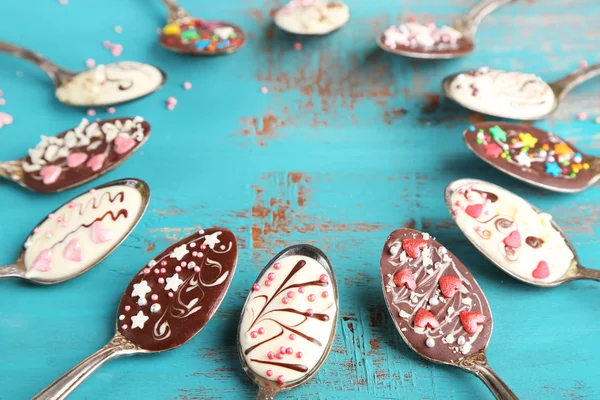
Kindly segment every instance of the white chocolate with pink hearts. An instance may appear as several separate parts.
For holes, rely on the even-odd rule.
[[[244,312],[239,331],[241,350],[250,369],[263,378],[276,381],[280,384],[292,382],[301,379],[312,371],[326,351],[332,330],[335,329],[337,305],[329,275],[322,265],[314,259],[302,256],[288,256],[278,261],[260,276],[251,293]]]
[[[552,215],[537,212],[523,199],[497,186],[484,183],[478,183],[473,185],[469,184],[457,189],[451,196],[454,217],[457,224],[469,239],[478,245],[487,256],[507,270],[525,280],[539,282],[554,282],[566,273],[575,257],[558,231],[551,224]]]
[[[322,35],[329,33],[343,26],[348,22],[350,15],[348,6],[339,1],[317,0],[292,0],[275,13],[275,24],[285,31],[297,34]]]
[[[26,277],[41,281],[49,281],[60,280],[77,275],[94,264],[112,250],[116,244],[120,242],[136,223],[143,204],[142,195],[134,188],[123,185],[116,185],[93,190],[82,195],[71,201],[52,214],[37,227],[25,243],[24,262],[26,269]]]
[[[57,98],[64,103],[80,106],[115,104],[132,100],[148,94],[158,89],[163,84],[163,77],[161,71],[152,65],[135,62],[120,62],[111,64],[99,65],[92,69],[77,74],[69,81],[57,88],[55,93]]]

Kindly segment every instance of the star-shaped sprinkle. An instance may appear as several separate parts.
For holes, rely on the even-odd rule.
[[[564,143],[559,143],[561,144],[555,144],[554,147],[555,154],[559,156],[569,156],[574,153],[573,151],[568,144]]]
[[[531,158],[528,156],[527,152],[520,152],[515,158],[515,160],[518,164],[522,166],[529,167],[531,166]]]
[[[546,173],[547,173],[555,177],[557,177],[561,174],[562,170],[558,164],[554,162],[552,163],[546,163]]]
[[[526,146],[532,149],[536,144],[538,140],[538,139],[533,136],[529,133],[519,133],[519,138],[525,147]]]
[[[145,298],[146,295],[150,292],[151,292],[151,289],[148,284],[147,281],[143,280],[141,282],[133,285],[133,288],[132,297],[136,297]]]
[[[485,146],[485,154],[493,158],[498,158],[503,151],[503,150],[498,144],[494,143],[491,143]]]
[[[137,315],[131,317],[132,325],[132,329],[137,328],[143,329],[144,326],[149,317],[145,316],[141,310],[140,310]]]
[[[498,126],[496,124],[496,126],[489,128],[489,131],[492,136],[494,140],[505,141],[506,141],[506,132]]]
[[[182,245],[175,248],[170,255],[170,258],[176,258],[180,262],[182,258],[190,252],[187,250],[187,246],[186,244],[182,244]]]
[[[166,278],[167,285],[166,283],[165,289],[166,291],[171,290],[174,292],[176,292],[181,284],[184,282],[179,278],[178,273],[175,273],[172,277]]]
[[[220,243],[220,241],[217,237],[223,232],[219,231],[209,235],[205,236],[203,244],[209,246],[212,250],[216,244]]]

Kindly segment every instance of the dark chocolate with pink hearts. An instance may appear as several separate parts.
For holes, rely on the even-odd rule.
[[[162,45],[173,50],[184,53],[191,53],[203,55],[220,54],[224,54],[233,52],[243,46],[246,40],[246,35],[242,29],[234,25],[228,23],[216,21],[205,21],[201,19],[197,19],[180,23],[178,22],[171,23],[165,26],[162,31],[159,40]]]
[[[512,175],[537,182],[543,185],[569,190],[581,190],[587,187],[596,176],[591,167],[592,158],[579,151],[575,146],[553,134],[533,127],[511,123],[495,122],[486,122],[470,126],[464,133],[464,139],[468,147],[479,157],[489,163],[494,165]]]
[[[384,246],[381,258],[380,268],[384,297],[392,318],[403,339],[416,351],[427,358],[446,363],[455,363],[468,356],[484,350],[489,342],[492,330],[492,322],[491,311],[484,294],[473,277],[460,261],[444,247],[427,234],[411,229],[400,229],[393,232],[388,238]]]
[[[52,137],[43,137],[35,148],[29,150],[29,156],[23,159],[22,166],[24,170],[23,184],[35,191],[45,193],[59,191],[69,187],[83,183],[99,176],[115,167],[145,142],[150,133],[150,125],[140,117],[133,118],[120,118],[91,122],[85,119],[76,127]]]
[[[152,260],[136,275],[127,288],[119,305],[117,327],[119,332],[130,341],[145,350],[154,351],[168,350],[184,344],[194,336],[205,326],[216,311],[228,290],[235,271],[237,260],[237,243],[233,232],[223,228],[212,228],[192,234],[166,249]]]

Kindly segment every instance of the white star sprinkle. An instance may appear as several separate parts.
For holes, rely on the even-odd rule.
[[[526,167],[530,167],[531,165],[531,160],[529,156],[528,156],[526,152],[520,152],[515,158],[515,162],[516,160],[518,164]]]
[[[180,262],[182,258],[190,252],[186,249],[187,245],[186,244],[182,244],[182,245],[175,248],[170,255],[170,258],[176,258]]]
[[[217,237],[223,232],[219,231],[209,235],[205,236],[203,244],[208,246],[212,249],[214,249],[214,246],[218,243],[220,243],[220,241]]]
[[[177,291],[179,287],[183,282],[179,277],[177,272],[172,277],[166,278],[167,285],[166,283],[165,289],[166,291],[171,290],[175,292]]]
[[[148,284],[145,280],[144,280],[137,284],[134,284],[133,287],[132,297],[136,297],[137,296],[141,298],[145,298],[146,295],[150,292],[151,292],[151,289]]]
[[[137,315],[131,317],[132,325],[132,329],[137,328],[143,329],[144,325],[149,318],[150,317],[145,316],[142,311],[139,311]]]

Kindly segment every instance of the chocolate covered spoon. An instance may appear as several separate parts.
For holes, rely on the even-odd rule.
[[[377,39],[377,44],[384,50],[391,53],[407,57],[425,59],[451,59],[466,56],[474,50],[474,39],[478,26],[485,17],[498,8],[516,0],[486,0],[474,7],[469,13],[455,21],[451,26],[437,26],[433,23],[425,24],[413,21],[396,26],[392,26],[382,33]]]
[[[154,92],[160,88],[166,80],[167,76],[162,70],[152,65],[135,62],[121,62],[97,66],[88,70],[77,72],[71,72],[60,67],[39,54],[18,46],[5,42],[0,42],[0,51],[34,63],[44,71],[52,80],[56,88],[55,94],[59,101],[69,105],[90,107],[115,105],[135,100]]]
[[[474,278],[460,261],[442,245],[425,233],[410,229],[398,229],[389,236],[383,248],[380,265],[382,287],[388,310],[400,335],[410,348],[428,360],[461,368],[473,373],[483,381],[497,399],[517,399],[517,397],[489,366],[486,356],[486,351],[492,332],[493,324],[491,310],[484,294]]]
[[[118,118],[94,122],[90,123],[86,118],[78,126],[54,136],[42,136],[40,141],[34,148],[28,149],[29,156],[16,161],[0,162],[0,177],[11,180],[28,189],[42,193],[56,193],[86,183],[117,167],[143,145],[150,135],[150,125],[140,117],[133,118]]]
[[[183,239],[165,250],[147,264],[133,279],[127,288],[118,307],[117,328],[116,334],[106,346],[76,366],[33,398],[40,400],[64,399],[88,376],[107,361],[120,356],[164,351],[176,348],[184,344],[202,330],[217,310],[229,287],[235,271],[237,260],[237,242],[233,233],[223,228],[212,228],[194,234]]]
[[[558,225],[552,220],[552,216],[544,213],[513,193],[487,182],[474,179],[460,179],[449,184],[445,191],[445,198],[448,208],[457,224],[473,245],[491,261],[510,275],[524,282],[538,286],[551,287],[576,279],[587,279],[600,281],[600,271],[582,267],[572,245]]]
[[[350,14],[348,6],[340,1],[318,0],[291,0],[274,14],[274,23],[282,30],[292,34],[314,36],[320,36],[329,34],[343,27],[350,20]]]
[[[496,168],[510,175],[527,183],[553,191],[570,193],[582,191],[595,183],[600,177],[600,158],[587,155],[568,142],[552,133],[528,126],[502,122],[486,122],[473,125],[464,131],[463,137],[468,148],[481,159]]]
[[[228,22],[216,21],[207,21],[193,17],[173,0],[162,0],[168,9],[168,18],[167,25],[163,28],[159,38],[160,45],[169,50],[180,53],[194,55],[220,55],[233,53],[240,49],[246,42],[246,34],[241,28]]]
[[[280,392],[299,386],[315,374],[326,360],[335,336],[338,312],[338,290],[333,270],[326,256],[318,249],[310,245],[300,244],[285,249],[267,264],[254,284],[243,309],[238,330],[238,349],[243,368],[249,376],[259,387],[258,400],[272,399]]]
[[[135,227],[145,212],[150,198],[150,190],[145,182],[137,179],[124,179],[111,182],[97,187],[74,198],[51,213],[40,222],[28,237],[16,262],[12,265],[0,268],[0,279],[13,277],[25,279],[39,284],[53,284],[71,279],[87,271],[98,264],[121,244]]]
[[[584,82],[600,74],[600,63],[579,70],[551,83],[547,83],[536,75],[517,72],[510,72],[483,67],[476,70],[466,71],[446,77],[442,82],[442,87],[446,96],[460,105],[473,111],[497,117],[521,120],[533,120],[542,119],[550,115],[558,108],[559,104],[570,90]]]

